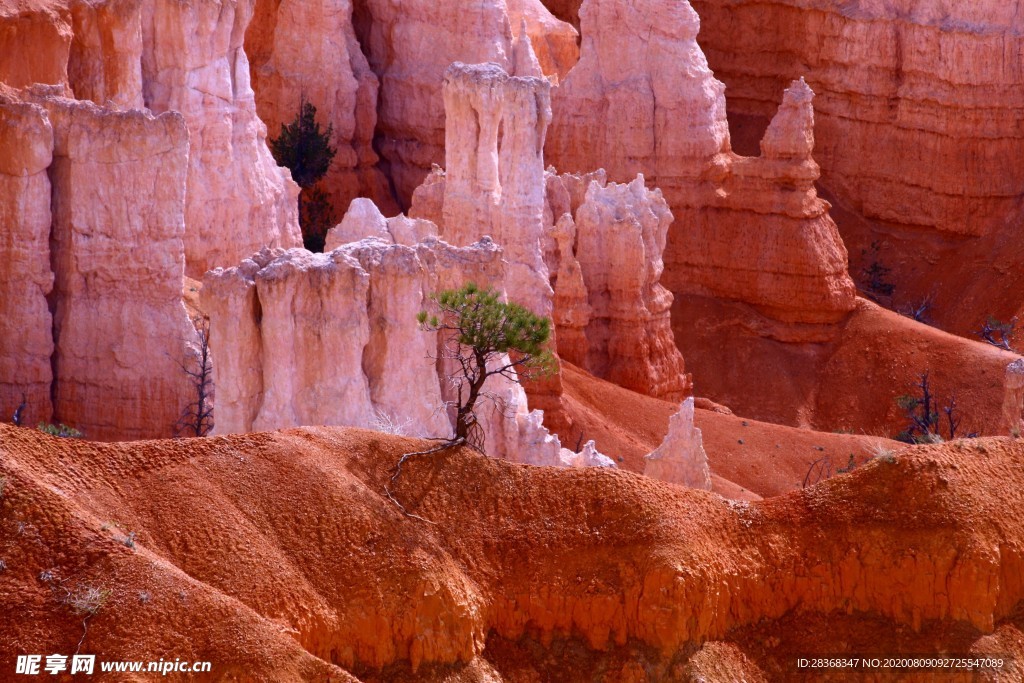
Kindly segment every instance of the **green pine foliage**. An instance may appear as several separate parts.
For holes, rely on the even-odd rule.
[[[324,132],[316,120],[316,107],[303,97],[300,101],[300,110],[293,122],[287,125],[282,124],[280,135],[269,143],[272,154],[279,165],[286,167],[290,170],[293,180],[303,189],[311,187],[325,175],[337,151],[330,143],[334,128],[329,124]]]
[[[546,347],[551,335],[551,321],[516,303],[501,301],[498,292],[469,283],[459,289],[443,291],[432,296],[435,312],[422,311],[416,316],[423,330],[442,332],[443,346],[442,357],[455,361],[459,370],[450,378],[458,390],[459,399],[456,414],[455,439],[464,441],[482,451],[483,437],[474,412],[479,401],[489,397],[484,388],[488,378],[498,374],[514,382],[550,373],[555,365],[554,356]]]

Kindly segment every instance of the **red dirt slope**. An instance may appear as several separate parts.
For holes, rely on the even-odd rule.
[[[929,369],[934,391],[945,398],[954,392],[964,426],[988,436],[1004,434],[1000,411],[1003,395],[1003,378],[1006,365],[1019,357],[984,343],[959,337],[914,321],[859,298],[857,309],[830,332],[831,338],[815,343],[791,343],[771,338],[776,331],[761,329],[768,323],[745,305],[697,297],[677,298],[673,310],[673,331],[693,375],[695,392],[730,406],[734,412],[772,422],[829,431],[841,430],[886,436],[897,434],[907,422],[895,399],[910,392],[919,374]]]
[[[879,437],[818,432],[751,420],[711,410],[696,408],[695,423],[702,431],[705,448],[713,474],[713,490],[727,498],[742,500],[773,496],[800,488],[812,463],[827,456],[836,470],[847,467],[851,456],[859,466],[881,449],[899,449],[902,444]],[[678,408],[677,404],[639,394],[594,377],[563,361],[564,402],[577,430],[581,429],[585,439],[594,439],[602,452],[614,458],[623,457],[620,467],[642,473],[644,466],[643,456],[658,446],[667,432],[669,418]],[[578,430],[564,437],[563,442],[574,443]]]
[[[83,627],[62,602],[63,588],[104,587],[110,595],[90,622],[82,650],[106,658],[206,658],[215,664],[209,680],[352,681],[342,668],[364,681],[521,681],[796,680],[793,653],[937,651],[1014,654],[1024,661],[1024,528],[1024,445],[999,439],[914,448],[813,488],[757,503],[730,503],[710,493],[682,489],[618,470],[529,468],[460,451],[412,461],[396,488],[399,499],[429,523],[403,516],[382,494],[383,482],[400,453],[421,443],[360,430],[315,429],[193,440],[107,444],[67,441],[0,425],[0,473],[6,479],[0,513],[2,539],[0,666],[7,677],[17,653],[73,651]],[[1001,680],[1021,680],[1017,669]],[[134,531],[134,549],[122,541]]]

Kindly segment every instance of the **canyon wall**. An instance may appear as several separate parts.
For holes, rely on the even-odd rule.
[[[583,171],[603,166],[612,181],[626,182],[640,173],[662,190],[675,218],[665,251],[665,285],[677,295],[698,295],[743,301],[770,318],[789,323],[824,324],[841,320],[854,306],[854,287],[846,272],[847,254],[824,201],[813,190],[818,170],[810,155],[813,144],[812,94],[801,81],[791,86],[760,158],[740,157],[732,152],[725,105],[724,85],[715,79],[696,40],[701,21],[688,3],[647,0],[625,7],[610,0],[591,0],[581,8],[582,59],[553,96],[554,119],[546,148],[546,157],[563,171]]]
[[[40,87],[28,95],[46,110],[53,129],[53,160],[48,172],[52,188],[52,223],[49,234],[53,272],[54,415],[94,439],[128,439],[170,435],[187,400],[188,385],[181,366],[195,337],[182,302],[185,173],[188,166],[188,136],[182,116],[171,112],[158,117],[138,111],[111,111],[87,102],[66,99]]]
[[[268,128],[270,137],[277,138],[282,124],[290,124],[299,113],[302,97],[317,108],[317,119],[325,129],[331,125],[332,142],[337,152],[320,186],[326,191],[335,210],[340,216],[356,196],[370,197],[389,214],[398,213],[387,180],[377,167],[378,157],[372,145],[377,118],[378,79],[371,69],[356,37],[352,22],[353,7],[351,0],[257,0],[253,18],[245,32],[245,51],[249,59],[257,112]]]
[[[0,421],[8,421],[24,400],[21,424],[31,425],[50,420],[52,414],[51,391],[52,376],[51,357],[53,352],[52,319],[47,300],[53,286],[53,275],[50,268],[51,185],[47,172],[53,157],[53,130],[46,112],[39,106],[19,101],[0,92],[0,266]]]
[[[27,4],[4,2],[0,8],[0,32],[5,48],[0,59],[0,81],[17,88],[37,83],[69,86],[75,97],[113,108],[147,108],[156,114],[174,110],[184,116],[189,134],[185,244],[187,273],[196,278],[213,265],[234,263],[265,245],[290,247],[302,244],[298,228],[297,191],[287,171],[277,166],[266,146],[266,128],[257,116],[248,63],[241,41],[253,12],[253,0],[231,0],[186,4],[170,0],[104,0],[93,2],[68,0],[54,3]]]
[[[728,85],[729,113],[765,122],[777,105],[782,85],[803,75],[817,93],[816,156],[823,167],[823,183],[848,206],[867,220],[964,236],[983,235],[1016,210],[1017,200],[1024,192],[1024,173],[1016,162],[1024,153],[1024,140],[1017,131],[1024,100],[1018,85],[1024,77],[1024,56],[1018,48],[1024,26],[1018,2],[951,3],[939,0],[858,3],[855,8],[809,0],[774,0],[752,3],[729,0],[692,0],[702,19],[701,43],[716,74]]]
[[[257,115],[242,38],[253,11],[252,0],[231,0],[187,4],[171,0],[155,0],[142,5],[142,29],[144,48],[142,63],[144,102],[155,113],[174,111],[181,112],[189,128],[189,156],[185,242],[187,275],[198,278],[212,266],[233,264],[265,245],[287,247],[302,245],[298,226],[297,189],[287,170],[277,166],[266,145],[266,127]]]
[[[441,96],[443,75],[453,62],[472,64],[494,62],[510,73],[513,69],[514,30],[520,31],[523,20],[546,75],[562,74],[575,61],[573,27],[558,22],[537,0],[491,0],[440,4],[423,0],[396,4],[388,0],[358,0],[355,4],[354,22],[355,29],[371,67],[380,80],[380,97],[376,138],[377,148],[384,160],[382,165],[392,182],[401,206],[408,207],[414,191],[434,164],[441,164],[445,157],[445,113]]]

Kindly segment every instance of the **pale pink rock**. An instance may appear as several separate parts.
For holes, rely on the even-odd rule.
[[[387,210],[396,209],[385,178],[377,167],[378,157],[372,146],[377,117],[378,81],[360,48],[352,23],[352,0],[257,0],[254,17],[245,33],[245,50],[251,64],[252,83],[256,96],[257,111],[268,128],[270,137],[277,138],[282,124],[290,124],[298,113],[302,96],[317,108],[317,119],[324,128],[329,124],[333,127],[332,143],[337,151],[327,174],[320,184],[339,213],[357,196],[368,196]]]
[[[1018,359],[1007,366],[1005,373],[1003,411],[1004,421],[1009,434],[1018,439],[1022,434],[1024,427],[1024,420],[1022,420],[1022,411],[1024,411],[1024,359]]]
[[[682,356],[675,344],[671,327],[670,312],[673,296],[660,283],[663,268],[662,255],[672,215],[660,191],[646,189],[643,176],[639,175],[630,184],[624,184],[591,182],[584,201],[576,214],[576,258],[579,262],[591,310],[586,329],[588,345],[585,368],[592,373],[635,391],[668,398],[681,398],[690,391]]]
[[[178,363],[185,362],[196,336],[182,302],[185,175],[188,167],[188,136],[183,117],[173,112],[156,117],[139,111],[113,111],[52,95],[40,89],[31,96],[47,111],[53,128],[54,150],[49,175],[52,185],[51,261],[56,278],[53,292],[55,349],[54,419],[80,429],[93,440],[169,437],[189,398],[187,381]]]
[[[254,277],[262,314],[260,325],[262,345],[263,387],[262,404],[252,428],[261,431],[300,425],[369,425],[373,417],[368,381],[361,367],[364,349],[370,338],[367,308],[367,296],[370,278],[355,259],[345,253],[314,254],[302,249],[292,249],[263,267]]]
[[[262,307],[257,294],[255,276],[264,266],[285,253],[282,249],[271,250],[266,248],[232,268],[217,268],[206,273],[201,292],[202,305],[210,319],[210,347],[214,355],[213,374],[216,396],[214,434],[243,433],[251,431],[261,408],[264,385],[263,378],[263,344],[261,332]]]
[[[612,459],[598,451],[594,440],[588,440],[578,454],[563,448],[562,457],[563,462],[566,466],[575,467],[597,467],[616,468],[617,466]]]
[[[556,82],[562,80],[579,59],[578,31],[570,25],[554,17],[539,0],[506,0],[509,16],[515,39],[512,73],[519,76],[549,76]],[[518,54],[527,47],[532,58]],[[537,73],[533,72],[532,62],[536,64]],[[529,66],[529,70],[524,70],[524,66]]]
[[[301,244],[297,212],[297,188],[287,170],[277,166],[266,145],[266,126],[257,118],[247,59],[241,42],[252,13],[252,0],[225,0],[221,2],[182,3],[175,0],[153,0],[142,4],[142,30],[144,47],[142,66],[145,105],[154,112],[177,111],[184,116],[189,132],[189,163],[186,198],[186,273],[197,278],[212,266],[234,264],[263,246],[293,247]]]
[[[626,182],[642,172],[651,184],[662,189],[675,217],[665,250],[665,286],[678,295],[709,296],[751,303],[763,314],[786,323],[836,323],[854,308],[855,289],[847,273],[847,254],[824,201],[813,190],[818,171],[810,155],[814,121],[807,87],[798,83],[789,93],[765,144],[766,157],[746,158],[732,154],[725,109],[724,86],[714,78],[696,41],[700,20],[687,2],[643,0],[624,6],[613,0],[590,0],[581,9],[583,43],[580,61],[554,95],[555,120],[548,137],[547,156],[562,170],[584,170],[604,166],[611,181]]]
[[[50,266],[51,185],[46,171],[52,162],[53,132],[48,117],[42,108],[0,94],[0,224],[4,231],[0,244],[0,421],[9,421],[23,400],[22,424],[33,426],[42,421],[49,422],[52,416],[51,389],[52,378],[51,357],[53,353],[52,320],[46,297],[53,289],[53,276]]]
[[[581,368],[587,367],[589,348],[587,330],[593,313],[581,266],[575,255],[574,248],[576,229],[571,214],[565,212],[554,225],[552,233],[556,246],[552,258],[556,266],[552,268],[553,306],[553,320],[555,327],[558,353],[561,358]]]
[[[507,263],[505,287],[510,297],[540,315],[550,316],[552,295],[541,247],[544,230],[545,183],[544,178],[543,145],[550,118],[550,83],[544,79],[528,77],[511,77],[497,64],[466,65],[456,62],[446,72],[443,91],[446,115],[446,168],[442,234],[452,244],[469,244],[486,234],[502,245]]]
[[[668,433],[659,447],[645,457],[644,475],[660,480],[693,488],[711,490],[712,486],[710,467],[703,447],[701,430],[694,426],[694,400],[691,396],[681,403],[680,409],[670,418]]]
[[[362,15],[356,17],[356,29],[373,70],[380,80],[380,93],[378,135],[379,151],[388,163],[390,176],[402,205],[407,206],[414,191],[433,164],[442,164],[445,154],[445,113],[441,96],[442,77],[449,65],[457,61],[476,63],[492,61],[508,68],[512,50],[512,32],[504,0],[483,0],[479,2],[450,4],[421,0],[397,3],[392,0],[365,0]]]
[[[379,240],[368,239],[344,246],[340,250],[356,259],[371,278],[367,298],[367,311],[370,336],[362,354],[362,370],[368,379],[371,402],[376,415],[398,416],[413,435],[435,437],[451,436],[451,425],[443,405],[436,367],[436,337],[418,329],[417,314],[428,307],[433,285],[431,275],[413,247],[385,243]]]
[[[413,246],[431,237],[436,237],[438,230],[436,225],[429,220],[413,218],[400,214],[391,218],[385,218],[375,203],[366,198],[358,198],[352,201],[340,224],[329,230],[325,242],[325,251],[331,251],[346,244],[368,238],[376,238],[392,243]]]
[[[352,201],[345,215],[340,223],[328,231],[325,241],[324,251],[329,252],[343,245],[366,238],[378,238],[390,242],[394,241],[389,233],[387,220],[373,201],[366,198],[357,198]]]

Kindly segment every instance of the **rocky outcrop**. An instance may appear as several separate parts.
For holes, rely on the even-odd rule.
[[[700,39],[717,76],[727,84],[730,110],[740,124],[762,127],[778,103],[782,85],[803,75],[817,93],[816,155],[823,168],[823,184],[846,205],[868,220],[885,224],[934,230],[956,236],[985,234],[1016,210],[1018,199],[1024,192],[1024,173],[1016,161],[1024,154],[1024,141],[1017,130],[1024,97],[1017,86],[1024,71],[1024,59],[1015,46],[1024,27],[1017,2],[950,3],[939,0],[858,3],[856,8],[810,0],[773,0],[751,3],[728,0],[692,0],[704,23]]]
[[[690,396],[680,406],[679,410],[670,419],[668,432],[660,446],[645,457],[644,475],[660,480],[693,488],[708,490],[712,488],[711,472],[703,445],[701,430],[694,426],[694,400]]]
[[[53,340],[51,315],[46,298],[53,288],[53,275],[50,268],[51,185],[46,171],[52,161],[53,131],[48,117],[43,109],[0,94],[0,224],[4,233],[0,239],[0,421],[8,421],[24,400],[21,424],[34,425],[41,421],[50,421],[52,413],[51,397]]]
[[[488,239],[460,249],[431,237],[413,246],[394,244],[378,237],[340,245],[330,253],[312,254],[304,250],[264,250],[234,268],[209,271],[201,294],[211,319],[211,345],[217,360],[214,370],[217,389],[217,433],[244,432],[302,425],[352,425],[419,436],[450,437],[454,404],[460,399],[450,379],[456,372],[454,363],[439,359],[441,337],[421,331],[416,321],[417,312],[431,308],[430,294],[474,281],[485,287],[501,287],[504,272],[500,249]],[[543,427],[541,411],[529,412],[523,387],[503,377],[491,377],[477,411],[486,438],[484,446],[488,454],[527,463],[553,465],[582,465],[602,462],[596,452],[583,459],[561,448],[560,442]]]
[[[54,271],[54,413],[57,420],[72,425],[94,439],[128,439],[170,435],[187,401],[188,386],[181,366],[196,338],[181,299],[186,171],[188,164],[188,136],[182,116],[170,112],[157,117],[138,111],[110,111],[89,103],[65,99],[39,89],[31,96],[46,110],[53,127],[53,160],[48,172],[52,187],[51,263]]]
[[[356,196],[370,197],[380,206],[390,211],[395,208],[386,179],[377,167],[378,157],[372,146],[377,117],[378,80],[362,52],[352,26],[352,0],[258,0],[245,36],[245,51],[249,58],[258,115],[268,127],[271,137],[277,137],[282,124],[290,124],[298,113],[302,97],[317,108],[317,119],[325,127],[332,126],[332,142],[337,152],[321,185],[339,215]]]
[[[550,84],[545,79],[532,77],[511,77],[497,64],[466,65],[458,62],[446,71],[443,91],[446,115],[446,162],[442,233],[449,242],[459,245],[471,243],[484,235],[490,235],[504,250],[507,267],[505,287],[510,297],[541,315],[550,315],[552,295],[541,247],[544,225],[545,192],[543,146],[550,117]]]
[[[451,5],[422,0],[397,4],[389,0],[362,0],[356,3],[355,28],[373,69],[380,81],[380,101],[376,145],[383,158],[401,205],[408,206],[413,192],[421,183],[433,164],[441,164],[445,158],[445,115],[441,95],[443,75],[453,62],[472,64],[493,62],[514,74],[513,31],[525,19],[529,37],[543,36],[543,40],[535,40],[533,47],[547,75],[567,67],[573,59],[568,39],[572,28],[557,22],[536,0],[517,0],[509,5],[503,0],[489,0]]]
[[[578,60],[579,55],[578,32],[573,26],[555,17],[540,0],[506,0],[509,18],[517,43],[525,36],[534,53],[542,73],[560,80],[564,78]],[[528,73],[514,66],[514,73],[519,76],[540,75]]]
[[[791,89],[765,144],[763,157],[745,158],[732,153],[725,109],[724,86],[714,78],[696,41],[700,21],[688,3],[647,0],[624,7],[611,0],[591,0],[581,10],[583,42],[580,62],[553,96],[554,120],[546,148],[548,159],[563,170],[584,170],[604,166],[611,181],[627,182],[640,173],[663,191],[676,220],[666,242],[664,284],[677,295],[699,295],[748,302],[764,315],[789,323],[819,324],[838,321],[854,307],[854,287],[846,272],[846,251],[828,214],[829,205],[817,197],[813,185],[819,171],[810,156],[814,118],[807,88],[798,82]]]
[[[1022,417],[1024,410],[1024,359],[1018,359],[1007,366],[1005,376],[1004,387],[1003,415],[1006,428],[1009,434],[1017,438],[1021,437],[1024,424]]]
[[[72,0],[71,7],[73,37],[67,64],[68,80],[77,99],[88,100],[112,108],[140,109],[144,107],[141,62],[143,43],[141,24],[141,0]]]
[[[229,0],[219,3],[183,3],[172,0],[156,0],[142,5],[142,30],[144,49],[142,64],[144,104],[155,113],[174,111],[182,113],[189,130],[189,158],[185,241],[187,274],[198,278],[211,266],[233,264],[265,245],[288,247],[301,245],[297,213],[297,188],[286,170],[277,166],[266,145],[266,126],[257,118],[248,62],[241,42],[253,10],[249,0]]]
[[[386,242],[413,246],[432,237],[437,237],[438,227],[432,222],[425,219],[409,218],[402,214],[386,219],[375,203],[367,198],[357,198],[351,202],[348,210],[340,223],[328,231],[325,242],[325,251],[331,251],[343,245],[370,237],[381,239]]]
[[[627,388],[659,397],[680,399],[690,391],[682,356],[675,343],[671,327],[670,313],[673,297],[660,283],[663,269],[662,257],[666,236],[673,218],[659,190],[646,190],[643,175],[627,185],[591,183],[576,216],[576,242],[575,257],[579,263],[591,313],[586,328],[588,344],[585,368],[594,374]]]
[[[35,83],[56,84],[67,84],[68,72],[67,68],[72,37],[70,13],[67,0],[42,0],[31,2],[20,0],[1,0],[0,5],[0,44],[3,48],[0,52],[0,82],[15,88],[25,87]]]

